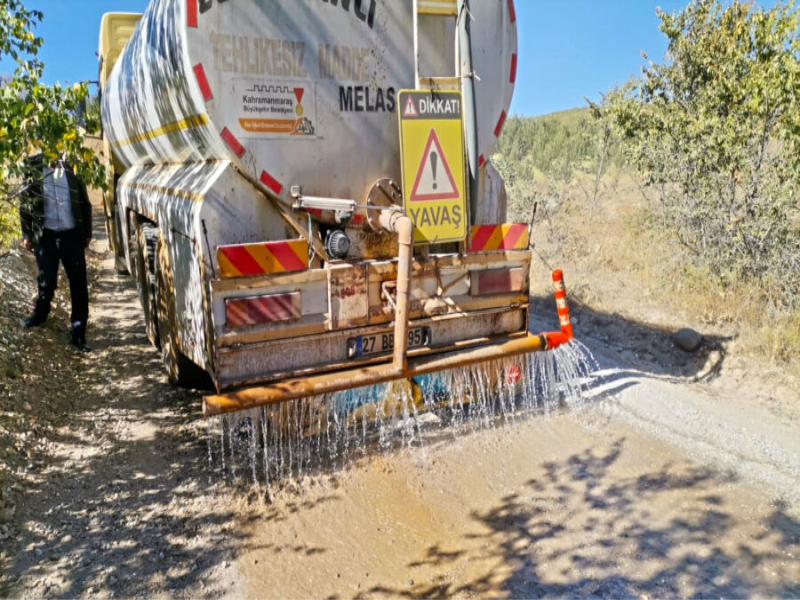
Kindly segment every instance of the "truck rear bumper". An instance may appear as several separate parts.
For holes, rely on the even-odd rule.
[[[460,344],[461,348],[442,353],[413,356],[409,356],[407,370],[399,371],[390,363],[364,366],[309,376],[287,378],[267,385],[255,386],[223,394],[206,396],[203,400],[203,411],[205,416],[211,416],[354,388],[369,386],[404,378],[408,378],[493,360],[502,359],[547,349],[547,341],[544,336],[527,333],[511,338],[499,339],[471,340]]]
[[[389,324],[357,328],[258,343],[219,348],[217,355],[217,382],[220,390],[246,386],[306,375],[312,375],[345,369],[352,369],[382,363],[391,357],[391,348],[380,354],[357,357],[348,356],[348,341],[364,336],[393,334],[393,325]],[[521,303],[502,309],[492,309],[459,315],[451,315],[413,320],[408,324],[411,331],[422,327],[431,334],[429,347],[409,349],[408,356],[413,357],[445,352],[470,344],[504,336],[523,335],[527,330],[527,305]]]

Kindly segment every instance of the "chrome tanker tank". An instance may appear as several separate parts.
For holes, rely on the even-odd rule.
[[[382,178],[401,179],[398,125],[398,91],[415,87],[414,13],[412,0],[152,0],[102,93],[104,131],[116,156],[126,167],[163,164],[192,163],[215,159],[229,160],[262,191],[288,203],[291,186],[301,186],[305,194],[362,200],[375,182]],[[509,109],[516,75],[516,20],[512,0],[471,0],[470,7],[478,150],[481,158],[490,156]],[[419,35],[420,73],[425,76],[454,76],[456,68],[455,18],[421,17]]]

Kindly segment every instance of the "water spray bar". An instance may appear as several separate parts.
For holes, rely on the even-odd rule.
[[[335,392],[385,383],[399,379],[410,378],[433,373],[544,350],[548,346],[544,336],[528,334],[524,337],[481,347],[435,355],[407,359],[407,368],[400,372],[390,363],[290,379],[263,386],[253,387],[220,395],[206,396],[203,401],[203,412],[206,417]]]
[[[552,273],[562,331],[536,335],[529,333],[525,336],[468,349],[453,351],[438,355],[407,358],[405,345],[396,345],[392,363],[289,379],[267,385],[254,387],[219,395],[206,396],[203,401],[203,412],[206,417],[361,387],[371,386],[399,379],[405,379],[466,366],[552,349],[569,342],[573,337],[563,277],[561,270]],[[407,339],[408,321],[407,311],[404,315],[398,306],[395,341]],[[401,239],[408,240],[407,222],[400,219],[397,223]],[[398,304],[407,303],[407,298],[401,302],[402,295],[398,294]],[[409,278],[401,269],[402,277]],[[412,248],[406,248],[404,255]]]

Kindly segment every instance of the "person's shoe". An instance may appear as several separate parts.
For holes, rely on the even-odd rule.
[[[42,325],[47,321],[46,317],[42,317],[36,314],[32,314],[24,323],[23,328],[27,330],[38,327]]]
[[[93,350],[86,344],[84,337],[69,334],[69,343],[80,352],[85,353],[89,353]]]

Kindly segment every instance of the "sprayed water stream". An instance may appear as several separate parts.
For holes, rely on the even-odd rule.
[[[226,482],[237,485],[252,485],[256,492],[268,494],[288,483],[302,484],[317,473],[336,472],[375,452],[387,453],[400,449],[424,449],[426,439],[443,434],[457,436],[470,432],[512,424],[519,419],[564,408],[582,409],[592,374],[599,369],[590,351],[580,342],[574,340],[551,351],[530,354],[416,378],[414,384],[400,382],[344,391],[216,417],[209,422],[208,458],[211,469]]]

